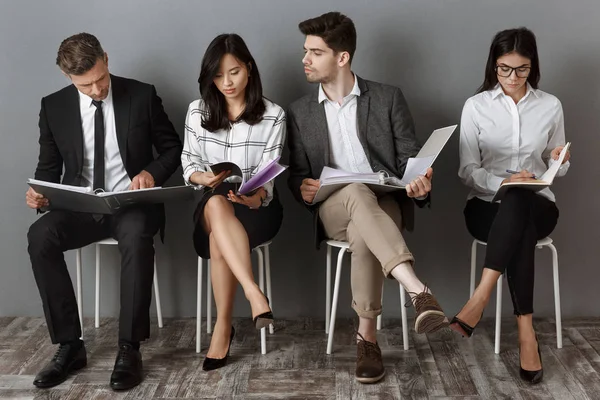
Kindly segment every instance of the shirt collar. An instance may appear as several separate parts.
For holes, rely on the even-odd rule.
[[[355,74],[354,76],[354,84],[352,89],[350,93],[345,97],[343,98],[345,99],[351,96],[360,96],[361,94],[360,88],[359,88],[358,84],[358,80]],[[319,84],[318,100],[319,104],[326,100],[329,100],[323,89],[322,84]]]
[[[83,93],[78,90],[80,103],[88,108],[93,106],[92,102],[93,100],[91,97]],[[107,96],[102,102],[107,105],[111,105],[112,103],[112,82],[109,82],[109,91]]]
[[[495,87],[491,90],[491,94],[492,98],[493,99],[497,98],[499,95],[504,94],[503,90],[500,84],[498,82]],[[526,86],[527,84],[527,90],[525,96],[522,98],[524,99],[531,93],[537,97],[538,98],[539,98],[539,94],[537,89],[534,89],[527,81]]]

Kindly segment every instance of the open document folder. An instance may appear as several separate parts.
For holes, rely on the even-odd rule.
[[[158,187],[117,192],[94,192],[91,187],[82,187],[59,184],[32,179],[28,179],[28,184],[38,193],[44,195],[49,201],[49,209],[57,209],[98,214],[114,214],[123,207],[135,204],[162,203],[174,200],[193,198],[194,186]]]
[[[211,171],[216,175],[223,171],[230,171],[230,176],[235,176],[241,178],[241,184],[236,194],[243,195],[250,193],[263,186],[274,179],[283,172],[284,172],[287,167],[278,163],[280,157],[277,157],[269,162],[246,182],[242,169],[237,164],[227,161],[217,163],[210,166]]]
[[[521,182],[507,182],[502,184],[494,196],[492,202],[500,201],[508,189],[516,187],[522,188],[534,191],[540,191],[552,185],[554,179],[559,169],[562,164],[570,146],[570,141],[564,147],[559,156],[558,160],[555,161],[541,177],[527,181]]]
[[[433,164],[455,130],[458,125],[455,125],[435,130],[430,136],[417,155],[408,159],[404,174],[401,179],[394,177],[387,177],[384,172],[368,173],[353,173],[328,167],[325,166],[319,178],[321,185],[314,198],[313,204],[323,201],[336,191],[349,184],[354,183],[363,183],[370,187],[375,193],[382,193],[405,189],[407,185],[420,175],[424,175]]]

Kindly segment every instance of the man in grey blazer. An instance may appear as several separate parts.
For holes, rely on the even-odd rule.
[[[364,184],[351,184],[335,192],[323,202],[312,204],[320,184],[318,179],[324,167],[328,166],[356,173],[368,173],[384,171],[391,176],[402,177],[408,158],[416,155],[420,147],[415,136],[413,120],[400,89],[386,85],[361,79],[352,72],[351,63],[356,47],[356,31],[351,19],[337,12],[331,12],[299,23],[299,30],[306,36],[303,63],[308,82],[320,83],[318,90],[298,100],[291,105],[287,114],[290,155],[290,175],[288,184],[296,199],[303,204],[313,213],[317,246],[325,238],[349,241],[351,254],[351,280],[353,299],[352,305],[359,317],[356,380],[365,383],[377,382],[384,376],[385,371],[376,337],[376,317],[382,312],[381,296],[384,276],[397,279],[411,296],[416,312],[415,330],[419,333],[433,332],[448,324],[443,310],[427,288],[416,276],[412,267],[414,260],[402,236],[402,228],[413,230],[413,203],[423,206],[429,202],[432,169],[411,183],[406,190],[378,196]]]

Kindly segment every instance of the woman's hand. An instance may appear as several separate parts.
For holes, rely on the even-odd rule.
[[[236,203],[244,205],[251,209],[257,209],[261,206],[263,201],[266,196],[266,191],[261,186],[254,194],[250,196],[243,196],[245,195],[237,196],[231,189],[228,194],[229,199],[232,203]]]
[[[228,177],[231,171],[223,171],[216,175],[211,172],[196,172],[191,175],[189,181],[194,184],[214,188],[220,184]]]

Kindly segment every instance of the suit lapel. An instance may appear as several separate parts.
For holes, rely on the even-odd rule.
[[[116,133],[120,154],[124,165],[126,165],[127,149],[127,136],[129,129],[130,105],[131,98],[129,94],[118,77],[111,75],[111,82],[113,94]]]
[[[323,166],[327,166],[330,161],[330,153],[328,127],[324,105],[318,102],[318,96],[316,93],[310,104],[311,106],[311,117],[314,122],[314,128],[311,132],[311,137],[308,139],[313,143],[315,148],[320,149],[323,159]]]
[[[83,170],[83,131],[81,118],[79,94],[78,90],[72,85],[69,90],[65,99],[65,111],[63,121],[65,125],[65,132],[69,132],[71,137],[72,142],[76,156],[78,172]]]
[[[357,99],[357,123],[358,137],[369,160],[371,159],[368,144],[367,138],[368,132],[368,125],[369,107],[370,99],[368,91],[368,87],[364,81],[356,75],[356,79],[358,79],[359,86],[361,94]]]

